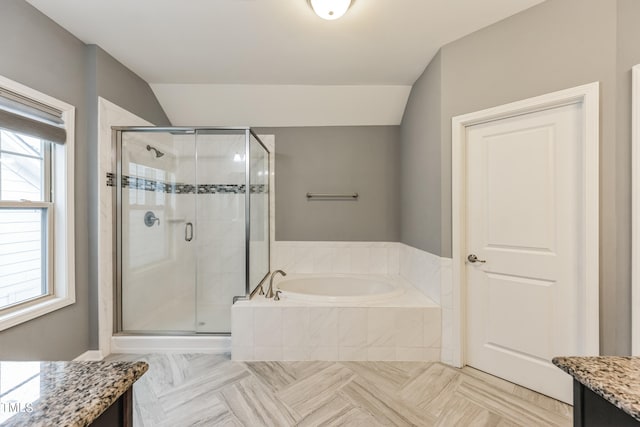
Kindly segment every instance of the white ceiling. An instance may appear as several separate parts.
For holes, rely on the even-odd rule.
[[[411,86],[439,48],[447,43],[539,3],[544,0],[356,0],[345,16],[337,21],[326,21],[316,17],[305,0],[26,0],[86,43],[98,45],[151,84],[179,84],[190,83],[224,85],[312,85]],[[160,99],[163,104],[172,100]]]

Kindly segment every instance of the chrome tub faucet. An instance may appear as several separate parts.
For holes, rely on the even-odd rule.
[[[269,285],[265,298],[269,299],[274,297],[273,286],[274,279],[277,274],[280,273],[283,277],[287,275],[283,270],[275,270],[271,275]]]

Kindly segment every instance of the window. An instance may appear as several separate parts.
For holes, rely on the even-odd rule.
[[[7,328],[42,315],[75,302],[73,232],[73,141],[74,107],[0,76],[0,331]]]
[[[51,188],[51,143],[37,138],[0,128],[0,200],[5,202],[0,210],[0,310],[51,294],[52,281],[49,277],[51,254],[47,247],[52,238],[53,227],[48,224],[52,205]]]

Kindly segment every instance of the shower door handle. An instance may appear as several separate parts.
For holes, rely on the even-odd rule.
[[[191,222],[187,222],[185,225],[185,241],[189,242],[192,241],[193,237],[193,225]]]

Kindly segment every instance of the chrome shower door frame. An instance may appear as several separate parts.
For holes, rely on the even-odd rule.
[[[271,247],[268,251],[268,272],[252,290],[251,288],[250,277],[250,259],[251,219],[250,186],[251,160],[250,149],[251,137],[252,135],[265,151],[267,156],[268,170],[270,171],[272,154],[255,132],[249,127],[213,127],[209,126],[181,127],[116,126],[112,126],[112,170],[116,172],[114,177],[113,208],[113,240],[114,244],[113,253],[113,275],[114,279],[113,294],[114,302],[113,333],[120,335],[215,335],[227,336],[231,333],[221,333],[199,332],[195,329],[191,332],[161,331],[156,330],[142,333],[123,331],[122,312],[122,275],[123,271],[122,260],[123,251],[122,220],[122,138],[124,132],[175,133],[193,134],[197,137],[198,131],[244,131],[245,139],[245,279],[245,294],[234,297],[233,302],[250,299],[251,295],[259,288],[259,284],[265,281],[269,274],[271,259]],[[267,226],[267,241],[270,246],[271,234],[270,226]],[[269,207],[271,202],[271,191],[268,192],[267,206]],[[271,212],[267,208],[267,220],[269,225]],[[196,168],[197,166],[197,148],[196,150]],[[270,186],[270,176],[267,181]]]

